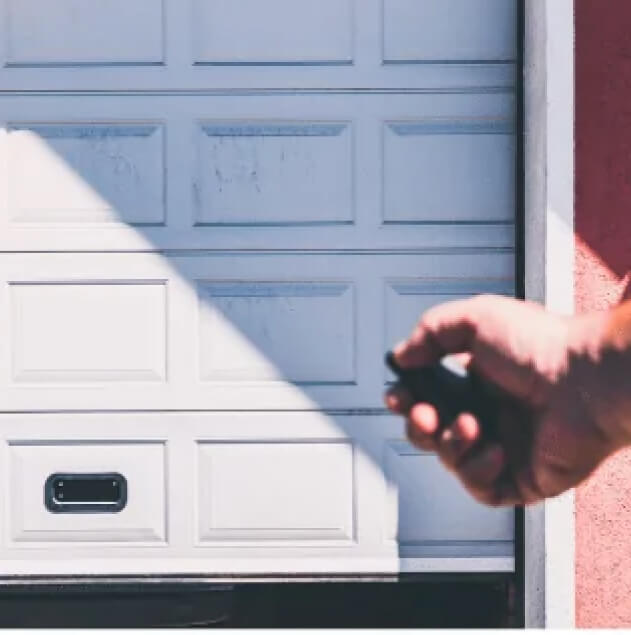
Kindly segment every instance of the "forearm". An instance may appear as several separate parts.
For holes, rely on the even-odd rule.
[[[573,364],[575,368],[574,375],[582,403],[591,413],[599,428],[614,439],[619,446],[631,444],[631,300],[607,312],[577,318],[577,345],[574,349],[576,355]]]

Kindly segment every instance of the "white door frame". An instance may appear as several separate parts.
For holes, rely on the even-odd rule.
[[[574,0],[523,0],[525,12],[524,59],[525,189],[525,269],[526,297],[543,303],[551,310],[568,314],[574,311]],[[525,511],[525,614],[527,627],[572,628],[575,621],[574,494],[570,493]]]

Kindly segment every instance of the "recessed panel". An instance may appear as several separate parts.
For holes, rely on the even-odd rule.
[[[12,324],[11,331],[13,378],[14,382],[72,382],[159,381],[165,379],[166,369],[166,297],[164,284],[156,283],[28,283],[11,285]]]
[[[447,279],[443,278],[427,279],[402,278],[397,280],[387,280],[385,290],[385,348],[391,347],[395,343],[409,337],[423,314],[432,307],[447,302],[462,299],[483,293],[513,296],[515,291],[513,281],[506,279],[485,279],[457,278]],[[393,379],[393,374],[383,369],[388,378]]]
[[[343,442],[253,442],[239,443],[202,443],[199,447],[199,494],[198,509],[200,541],[217,541],[348,541],[353,539],[353,450],[350,444]]]
[[[199,284],[200,306],[200,359],[202,380],[264,381],[285,381],[301,384],[349,384],[355,381],[354,346],[355,319],[353,286],[346,282],[203,282]]]
[[[86,124],[15,124],[9,128],[9,200],[11,219],[18,222],[65,223],[117,222],[133,225],[162,225],[165,219],[164,137],[162,126],[151,124]]]
[[[244,123],[202,124],[198,139],[198,177],[194,187],[198,205],[197,225],[289,225],[350,223],[353,219],[352,139],[350,126],[345,123]]]
[[[8,27],[7,38],[9,63],[21,65],[53,65],[98,64],[102,65],[131,64],[157,64],[163,61],[163,0],[101,0],[94,2],[83,0],[57,0],[53,1],[29,0],[7,0]]]
[[[332,64],[351,63],[353,56],[353,4],[352,0],[252,0],[194,0],[194,13],[195,60],[199,63],[266,64]]]
[[[401,547],[434,543],[463,542],[512,542],[514,533],[514,512],[513,508],[501,509],[491,508],[476,502],[465,490],[455,476],[447,472],[435,455],[419,453],[405,442],[390,441],[386,446],[384,466],[390,489],[391,502],[390,517],[391,524],[390,539],[397,539]]]
[[[66,543],[112,542],[116,543],[161,542],[165,541],[166,514],[165,491],[165,456],[163,443],[96,443],[92,442],[62,443],[15,442],[10,444],[10,479],[8,507],[12,541],[19,543],[45,542]],[[79,513],[54,513],[46,503],[46,486],[52,475],[71,474],[76,477],[85,474],[105,474],[112,473],[125,480],[126,490],[125,505],[116,514],[109,511],[99,512],[95,504],[88,512],[84,509]],[[91,496],[89,490],[81,496]],[[70,484],[65,482],[60,491]]]
[[[503,120],[436,120],[413,122],[394,122],[386,124],[384,130],[384,223],[415,224],[419,223],[508,222],[514,219],[515,193],[515,140],[510,123]]]
[[[514,60],[516,55],[517,9],[517,0],[383,0],[384,12],[384,57],[386,62],[448,62],[501,61]]]

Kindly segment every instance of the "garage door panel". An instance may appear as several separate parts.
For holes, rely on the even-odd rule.
[[[382,0],[384,13],[384,62],[411,63],[449,61],[514,61],[516,56],[517,0]]]
[[[149,283],[126,281],[119,284],[94,282],[14,284],[10,285],[12,328],[12,376],[15,383],[33,382],[47,384],[60,382],[71,383],[131,382],[142,381],[162,382],[166,380],[166,286],[159,282]]]
[[[80,0],[57,0],[43,3],[39,0],[4,0],[6,15],[6,39],[8,46],[8,63],[12,65],[39,65],[44,66],[98,64],[106,65],[159,63],[163,61],[163,0],[136,0],[132,3],[122,0],[103,0],[98,3],[87,3]]]
[[[107,124],[94,122],[82,124],[11,124],[8,129],[9,183],[9,204],[12,222],[32,222],[70,224],[116,222],[132,225],[162,225],[165,220],[165,191],[166,187],[163,127],[159,124],[147,123],[130,124],[119,122]]]
[[[62,443],[17,441],[9,444],[10,469],[9,475],[10,481],[8,508],[12,546],[40,546],[46,543],[77,545],[88,545],[92,543],[163,544],[166,539],[165,450],[164,443],[108,443],[72,442]],[[125,506],[118,513],[51,513],[44,504],[45,483],[51,475],[64,473],[80,474],[93,473],[116,473],[125,476],[127,490]]]
[[[514,217],[516,140],[509,120],[458,120],[438,119],[425,121],[389,122],[384,127],[384,222],[408,224],[440,222],[449,223],[512,222]]]
[[[508,279],[442,279],[399,278],[386,280],[384,286],[385,297],[384,302],[385,312],[384,349],[410,335],[411,326],[430,308],[439,304],[467,298],[480,294],[494,294],[514,297],[515,293],[513,281]],[[384,375],[388,381],[394,381],[394,375],[384,367]]]
[[[0,506],[3,514],[0,573],[164,573],[232,574],[245,573],[390,573],[421,566],[426,571],[512,570],[511,510],[488,510],[465,496],[457,483],[428,456],[416,454],[405,442],[400,418],[381,414],[333,415],[320,412],[122,413],[92,413],[0,414],[0,450],[6,469]],[[127,478],[128,502],[121,514],[50,514],[43,504],[44,483],[51,473],[94,471],[118,472]],[[404,544],[399,547],[393,538],[399,526]],[[417,496],[410,488],[414,485],[421,489]],[[434,539],[444,526],[440,541]],[[459,522],[465,515],[471,522]]]
[[[337,385],[356,384],[355,342],[356,338],[355,291],[351,282],[290,281],[270,282],[252,280],[247,282],[203,282],[198,287],[200,302],[200,371],[202,381],[288,381],[298,385],[320,384]],[[319,343],[315,350],[312,345],[314,340]]]
[[[197,200],[196,225],[287,225],[352,223],[354,218],[353,157],[352,132],[349,123],[285,122],[260,122],[237,121],[200,124],[197,138],[197,172],[193,185]]]
[[[282,97],[165,98],[112,100],[63,98],[0,100],[0,167],[4,167],[0,193],[0,250],[72,250],[260,248],[363,249],[462,247],[511,248],[514,242],[512,219],[515,154],[513,96],[500,94],[434,95],[321,95]]]
[[[390,527],[390,537],[409,553],[413,552],[415,547],[422,547],[432,544],[438,547],[451,544],[466,543],[469,549],[475,548],[475,543],[484,543],[486,550],[493,547],[498,551],[511,552],[514,531],[514,515],[512,510],[490,508],[477,503],[464,489],[454,476],[444,472],[444,467],[434,454],[420,452],[407,443],[390,439],[385,445],[384,466],[389,485],[390,505],[395,507],[398,511]]]
[[[353,59],[354,0],[321,0],[317,3],[305,0],[193,0],[195,64],[337,64],[351,63]],[[243,19],[244,15],[250,16],[248,20]]]
[[[3,255],[1,328],[10,333],[9,346],[0,351],[0,396],[7,409],[153,408],[184,409],[380,407],[385,375],[381,363],[384,350],[412,328],[422,309],[445,298],[492,290],[510,292],[514,283],[512,254],[399,255],[395,254],[295,255],[280,252],[260,255],[230,253],[166,257],[147,254]]]
[[[0,49],[0,85],[3,90],[148,90],[157,91],[292,88],[326,89],[429,88],[438,89],[511,88],[515,81],[516,1],[506,0],[324,0],[316,3],[305,0],[141,0],[131,3],[120,0],[103,0],[97,7],[79,0],[59,0],[42,4],[37,0],[0,0],[0,39],[9,43],[6,52]]]
[[[198,452],[199,473],[199,540],[208,546],[231,543],[254,544],[258,543],[281,544],[308,543],[314,545],[327,542],[348,543],[354,540],[354,505],[353,448],[352,443],[341,441],[300,442],[274,441],[252,441],[243,443],[200,443]]]

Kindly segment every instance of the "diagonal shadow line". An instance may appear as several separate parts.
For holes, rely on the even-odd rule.
[[[109,151],[110,168],[114,170],[114,181],[100,178],[99,174],[103,167],[99,162],[90,161],[90,155],[80,154],[74,155],[62,152],[49,137],[38,135],[40,142],[46,145],[49,152],[49,158],[54,157],[76,180],[77,187],[85,188],[84,195],[99,201],[98,206],[104,214],[101,220],[129,225],[129,219],[138,218],[133,196],[129,196],[120,185],[131,187],[142,179],[132,158],[116,147],[116,128],[109,130],[115,136]],[[229,312],[234,308],[229,305],[239,293],[239,285],[247,285],[243,289],[244,296],[253,291],[253,286],[262,281],[254,273],[253,277],[247,279],[211,281],[213,276],[209,276],[210,284],[218,284],[220,293],[199,295],[200,311],[207,310],[214,311],[216,315],[221,315],[229,323],[235,335],[239,335],[243,344],[260,359],[264,359],[267,365],[265,372],[272,372],[276,381],[285,382],[304,391],[310,400],[315,400],[315,408],[332,414],[340,409],[332,409],[324,403],[318,403],[307,381],[296,381],[296,368],[292,366],[294,359],[292,354],[288,357],[272,345],[266,345],[263,341],[267,324],[255,325],[261,328],[254,336],[247,321],[237,320]],[[349,424],[349,420],[358,421],[365,417],[386,414],[385,410],[378,411],[356,408],[341,410],[348,417],[335,419],[335,425],[349,438],[353,440],[354,446],[358,449],[382,470],[385,464],[385,452],[389,441],[395,442],[399,448],[406,447],[402,452],[402,456],[423,454],[402,443],[403,426],[397,423],[397,428],[400,432],[394,438],[392,434],[379,434],[370,427],[373,432],[372,438],[362,430],[363,435],[357,435],[357,428]],[[181,266],[179,258],[172,258],[155,238],[155,233],[151,232],[155,224],[133,224],[134,229],[152,243],[155,249],[167,262],[170,270],[198,292],[200,281]],[[471,502],[463,490],[461,499],[453,504],[461,504],[466,500],[469,505],[473,504],[480,514],[502,514],[506,510],[489,510]],[[383,473],[392,486],[403,490],[405,474],[403,469],[401,474]],[[400,528],[408,519],[404,517],[406,507],[400,503],[398,524]],[[52,130],[53,140],[56,134],[68,134],[70,124],[62,124],[57,132]],[[29,129],[37,134],[37,126],[28,125],[12,127],[11,131]],[[431,489],[443,489],[444,483],[418,484],[422,488],[424,484]],[[138,135],[150,134],[146,126],[138,125]],[[296,311],[297,304],[288,301],[289,312]],[[221,284],[226,285],[232,284],[232,289],[226,286],[223,300],[221,292]],[[83,123],[74,130],[89,129],[90,124]],[[164,224],[157,223],[168,231],[168,211]],[[116,173],[125,175],[116,186]],[[300,296],[300,287],[288,290]],[[160,203],[167,209],[165,192]],[[47,135],[51,134],[50,127],[56,124],[47,124]],[[333,321],[340,320],[340,315],[330,316]],[[99,143],[99,138],[90,140],[90,143]],[[399,557],[405,556],[399,546]],[[453,479],[446,472],[444,479]],[[436,510],[426,509],[427,513],[432,514]],[[383,360],[377,359],[374,364],[381,364]],[[308,251],[299,257],[309,257]],[[165,188],[168,175],[164,174]],[[303,372],[305,368],[298,368],[298,373]],[[230,251],[230,246],[226,244],[226,249]],[[42,221],[41,217],[34,220]],[[254,416],[257,410],[252,410]],[[129,180],[130,173],[133,178]]]

